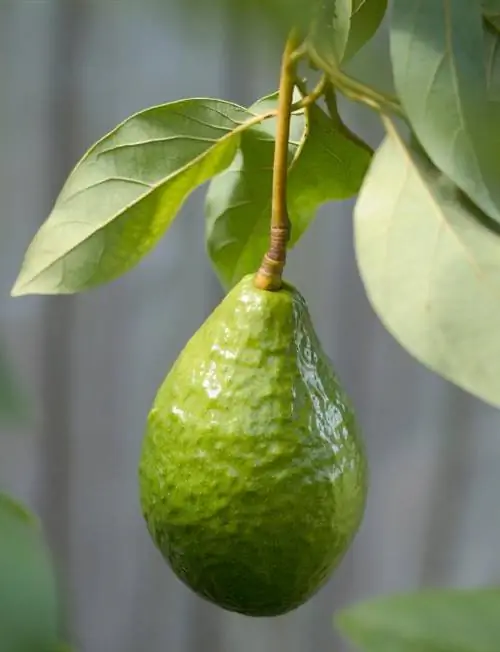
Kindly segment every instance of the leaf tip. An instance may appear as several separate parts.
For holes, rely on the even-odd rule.
[[[37,285],[36,281],[37,277],[26,273],[24,266],[19,273],[11,289],[10,294],[11,297],[15,298],[28,295],[44,293],[37,291]]]
[[[22,296],[29,294],[29,290],[26,289],[26,285],[21,281],[20,276],[15,282],[10,292],[10,296],[14,298]]]

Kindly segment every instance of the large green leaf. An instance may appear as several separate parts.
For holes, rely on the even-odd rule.
[[[93,146],[76,167],[66,182],[50,216],[42,226],[28,249],[13,295],[33,293],[60,294],[79,292],[112,280],[125,273],[156,245],[191,192],[230,164],[235,154],[241,131],[255,122],[255,116],[236,104],[210,99],[190,99],[148,109],[131,117]]]
[[[452,0],[396,0],[392,11],[391,50],[396,88],[415,133],[435,165],[444,172],[491,217],[500,222],[500,185],[497,180],[500,167],[500,125],[488,100],[484,60],[477,54],[483,51],[483,29],[479,2],[456,2]]]
[[[351,59],[374,35],[382,22],[387,9],[387,0],[365,0],[362,2],[358,2],[353,8],[353,12],[351,16],[350,29],[343,59],[345,60]]]
[[[24,507],[4,494],[0,495],[0,649],[10,652],[29,652],[53,649],[58,641],[59,616],[55,581],[50,558],[37,521]]]
[[[342,633],[365,652],[497,652],[500,648],[500,622],[498,615],[500,608],[500,588],[486,588],[467,590],[431,590],[413,594],[394,595],[365,602],[347,609],[337,615],[336,624]]]
[[[420,153],[405,144],[390,121],[386,119],[388,136],[376,154],[361,191],[355,210],[355,242],[358,265],[369,298],[380,319],[397,340],[417,359],[447,379],[491,404],[500,405],[500,376],[497,362],[500,356],[500,227],[482,213],[440,172]]]
[[[343,59],[349,36],[351,14],[353,10],[352,0],[321,0],[318,4],[316,14],[313,20],[311,31],[308,41],[309,51],[313,53],[315,62],[321,63],[326,67],[337,67]]]
[[[207,248],[220,280],[226,288],[233,286],[243,275],[256,271],[268,246],[271,202],[272,167],[274,143],[262,126],[245,133],[242,139],[242,148],[231,167],[213,180],[207,198]],[[319,206],[328,201],[349,198],[359,190],[370,160],[371,150],[348,131],[336,114],[331,120],[317,105],[306,109],[306,126],[300,146],[295,142],[290,143],[290,164],[288,187],[288,208],[292,229],[290,246],[294,246],[310,225]],[[294,116],[296,133],[298,125],[304,125],[299,116]]]

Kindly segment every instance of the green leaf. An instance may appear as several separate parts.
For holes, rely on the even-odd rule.
[[[376,154],[361,191],[355,210],[355,243],[358,265],[370,302],[387,329],[416,359],[455,384],[491,404],[500,406],[500,378],[497,361],[500,356],[500,227],[477,209],[427,158],[404,143],[392,123],[386,119],[388,136]]]
[[[26,407],[24,399],[13,372],[7,360],[2,347],[0,345],[0,422],[19,423],[24,420],[26,413]]]
[[[308,40],[308,49],[313,55],[315,61],[327,67],[338,67],[344,56],[349,37],[350,23],[352,11],[352,0],[320,0]]]
[[[310,106],[306,112],[307,117],[305,138],[289,174],[289,182],[288,205],[292,222],[291,244],[292,248],[308,228],[319,206],[329,201],[345,200],[357,194],[370,164],[372,150],[343,124],[336,110],[336,105],[330,103],[331,116],[326,115],[322,109],[315,105]]]
[[[207,249],[220,280],[226,289],[230,288],[246,274],[256,271],[268,247],[271,209],[271,194],[274,141],[263,133],[264,126],[247,131],[242,138],[241,150],[231,167],[212,181],[207,198]],[[328,201],[348,198],[358,191],[370,160],[371,150],[354,136],[342,123],[337,114],[331,120],[319,107],[311,106],[306,111],[306,126],[300,146],[294,141],[290,142],[290,166],[288,186],[288,208],[292,229],[290,246],[294,246],[310,225],[319,206]],[[293,116],[292,133],[296,137],[299,125],[304,130],[303,117]],[[273,128],[271,121],[265,127]]]
[[[496,588],[464,590],[430,590],[412,594],[402,594],[371,600],[354,606],[339,613],[336,618],[336,623],[341,632],[365,652],[498,652],[500,639],[500,622],[498,618],[500,607],[500,590]]]
[[[28,652],[53,648],[58,640],[59,615],[55,580],[49,554],[42,536],[38,521],[25,507],[5,494],[0,494],[0,638],[2,649],[11,652]]]
[[[375,34],[383,20],[387,9],[387,0],[364,0],[354,5],[350,23],[350,29],[343,59],[346,61],[352,58]]]
[[[229,167],[211,181],[206,198],[206,232],[207,250],[222,285],[228,289],[238,282],[240,278],[246,274],[257,270],[268,245],[271,208],[271,191],[273,171],[274,139],[277,122],[273,119],[261,125],[249,129],[241,136],[240,149]],[[304,114],[292,115],[290,132],[291,136],[289,145],[290,163],[295,154],[304,130]],[[277,105],[277,93],[259,100],[250,110],[259,113],[275,109]]]
[[[500,166],[500,125],[492,105],[488,101],[484,60],[477,54],[483,51],[483,30],[480,7],[477,2],[454,2],[450,0],[396,0],[392,11],[391,52],[396,88],[415,133],[435,165],[444,172],[489,216],[500,222],[500,185],[497,180]]]
[[[42,226],[28,249],[20,274],[12,292],[14,296],[28,293],[61,294],[80,292],[117,278],[138,263],[158,242],[191,192],[230,164],[235,154],[241,132],[256,121],[255,117],[242,107],[223,101],[207,99],[190,99],[151,108],[132,116],[91,148],[70,175],[48,219]]]
[[[486,69],[486,73],[488,89],[488,98],[491,102],[500,103],[500,34],[486,23],[485,30],[485,47]]]

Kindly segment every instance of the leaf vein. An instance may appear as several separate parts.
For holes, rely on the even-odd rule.
[[[91,189],[105,184],[111,181],[118,181],[142,186],[149,189],[153,189],[153,185],[141,180],[137,179],[130,178],[122,176],[110,176],[88,185],[63,198],[63,201],[61,205],[63,205],[70,200]]]
[[[215,143],[221,139],[212,138],[196,137],[185,134],[180,134],[167,137],[147,140],[148,141],[139,141],[132,143],[125,143],[101,150],[96,155],[96,159],[103,155],[130,148],[142,147],[153,144],[172,142],[185,140],[198,142]]]

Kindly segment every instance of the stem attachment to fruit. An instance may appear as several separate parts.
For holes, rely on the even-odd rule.
[[[283,55],[280,80],[277,125],[275,144],[273,172],[272,204],[270,246],[255,277],[255,284],[259,289],[274,291],[280,289],[282,284],[282,274],[286,260],[286,249],[290,234],[290,224],[287,209],[287,185],[289,134],[297,61],[294,54],[298,45],[298,36],[293,30],[287,41]]]

